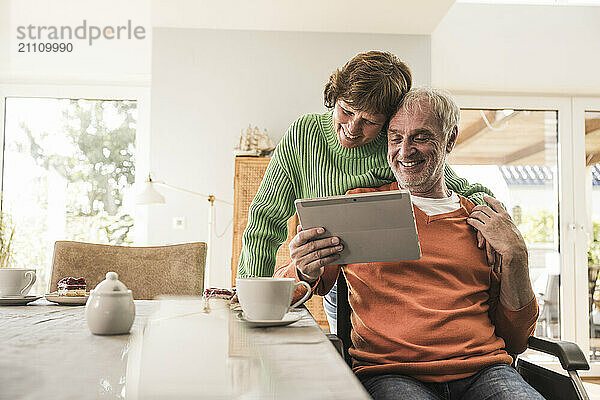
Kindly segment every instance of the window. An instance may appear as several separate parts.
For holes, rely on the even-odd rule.
[[[44,293],[48,287],[53,247],[55,240],[70,240],[127,245],[133,243],[134,207],[132,186],[135,180],[135,150],[137,122],[137,102],[128,100],[98,100],[20,97],[6,97],[5,102],[5,118],[2,184],[2,211],[10,215],[15,228],[14,243],[14,266],[38,269],[38,280],[31,293]]]

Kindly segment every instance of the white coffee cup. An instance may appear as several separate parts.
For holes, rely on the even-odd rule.
[[[248,320],[281,320],[289,309],[296,307],[302,304],[310,297],[311,293],[310,285],[306,282],[300,281],[297,284],[293,278],[255,278],[236,278],[237,295],[245,316]],[[298,286],[306,286],[307,292],[302,299],[290,306],[294,292]]]
[[[25,297],[36,280],[36,270],[34,269],[0,268],[0,297]]]

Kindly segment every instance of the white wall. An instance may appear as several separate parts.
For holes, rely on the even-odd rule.
[[[0,67],[0,71],[6,71],[8,68],[8,59],[10,36],[10,31],[9,27],[10,23],[10,18],[9,5],[8,0],[0,0]]]
[[[243,31],[158,28],[153,33],[151,149],[151,169],[155,178],[201,193],[211,193],[226,200],[233,200],[233,149],[242,129],[250,124],[266,128],[275,141],[279,140],[292,121],[302,114],[323,111],[322,92],[330,73],[360,51],[375,49],[385,49],[397,54],[411,66],[417,84],[427,84],[430,80],[430,59],[429,38],[425,36]],[[162,189],[167,199],[167,205],[150,206],[149,243],[168,243],[207,239],[206,229],[208,205],[204,200]],[[230,227],[225,237],[215,240],[213,264],[212,285],[229,286],[232,238]],[[217,229],[220,234],[232,217],[232,207],[218,204],[217,209]],[[186,230],[171,229],[172,217],[185,216],[188,222]]]
[[[102,84],[133,86],[149,86],[150,82],[151,54],[151,4],[149,0],[130,0],[126,2],[115,0],[106,0],[99,2],[72,0],[0,0],[0,83],[82,85]],[[17,34],[17,26],[69,26],[73,29],[82,25],[84,18],[88,26],[93,25],[100,27],[111,26],[125,26],[130,19],[133,26],[143,26],[147,37],[141,40],[124,38],[108,40],[97,40],[90,46],[87,40],[40,40],[18,39]],[[62,43],[72,42],[73,52],[40,53],[36,52],[18,52],[18,43],[41,43]]]
[[[432,35],[432,84],[455,91],[472,92],[497,92],[596,95],[600,94],[600,7],[507,5],[457,3],[451,8]]]

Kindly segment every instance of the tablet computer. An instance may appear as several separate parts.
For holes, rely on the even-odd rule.
[[[330,197],[296,200],[295,204],[300,223],[303,228],[324,227],[326,232],[318,238],[336,236],[340,238],[344,248],[336,264],[402,261],[419,259],[421,255],[419,243],[410,195],[407,191],[390,191],[386,192],[373,192]]]

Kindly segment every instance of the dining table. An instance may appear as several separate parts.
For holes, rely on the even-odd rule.
[[[370,397],[305,307],[292,310],[294,323],[286,326],[252,327],[244,320],[240,310],[225,300],[211,298],[208,304],[201,298],[164,297],[156,300],[135,300],[136,315],[130,334],[106,336],[92,335],[86,323],[84,306],[57,305],[42,298],[25,306],[0,306],[0,399],[78,399],[129,399],[133,400],[176,399],[351,399],[362,400]]]

